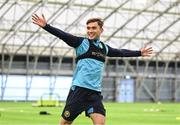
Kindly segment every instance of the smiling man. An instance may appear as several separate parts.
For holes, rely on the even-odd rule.
[[[75,49],[77,58],[76,59],[77,63],[76,68],[73,75],[72,85],[69,92],[64,109],[62,113],[62,117],[59,125],[70,125],[80,113],[81,114],[84,110],[86,115],[92,119],[94,125],[105,125],[105,120],[106,112],[102,102],[101,88],[105,61],[106,56],[113,57],[127,57],[150,56],[152,53],[152,48],[143,48],[138,51],[129,50],[125,49],[116,49],[109,46],[100,41],[100,37],[103,30],[103,21],[99,18],[92,18],[87,21],[87,37],[78,37],[51,26],[46,22],[44,15],[40,16],[34,14],[32,17],[33,23],[40,26],[45,30],[59,38]]]

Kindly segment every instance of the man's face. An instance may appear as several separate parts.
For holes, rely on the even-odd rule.
[[[87,31],[88,39],[92,40],[97,39],[99,39],[101,34],[103,31],[103,29],[99,26],[97,22],[92,22],[88,24],[87,25]]]

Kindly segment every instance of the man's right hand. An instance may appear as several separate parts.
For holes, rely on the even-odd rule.
[[[46,24],[47,22],[43,14],[42,15],[40,18],[37,14],[33,14],[32,17],[32,22],[37,25],[38,25],[43,28]]]

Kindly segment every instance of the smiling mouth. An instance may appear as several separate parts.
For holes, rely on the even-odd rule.
[[[89,37],[94,37],[96,35],[92,34],[88,34]]]
[[[89,37],[94,37],[94,35],[89,35]]]

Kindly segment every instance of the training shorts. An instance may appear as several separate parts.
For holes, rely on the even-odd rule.
[[[85,111],[86,116],[90,117],[90,114],[93,113],[97,113],[101,114],[105,116],[105,112],[106,112],[102,103],[102,98],[101,92],[96,91],[85,88],[80,87],[76,86],[74,86],[70,89],[66,102],[66,104],[62,113],[62,117],[66,120],[68,121],[72,121],[80,114],[84,111]]]

